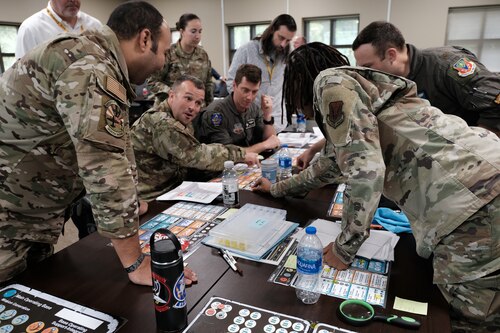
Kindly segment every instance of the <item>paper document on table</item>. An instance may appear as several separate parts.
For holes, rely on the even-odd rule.
[[[324,139],[324,137],[319,127],[313,127],[313,130],[314,134],[309,142],[309,144],[313,144],[323,139]]]
[[[394,261],[394,249],[400,237],[388,231],[372,230],[371,229],[369,237],[361,246],[356,255],[362,257],[370,259],[375,259],[383,261]],[[320,219],[318,219],[312,222],[311,226],[317,227],[317,234],[321,241],[323,246],[327,246],[330,242],[334,242],[341,230],[341,223]],[[302,230],[295,235],[299,240],[305,232]]]
[[[287,132],[283,132],[278,134],[278,138],[279,138],[281,144],[287,144],[289,148],[290,147],[295,147],[299,148],[304,146],[309,143],[309,141],[315,136],[311,133],[303,133]]]
[[[222,193],[222,183],[216,183],[193,182],[184,181],[183,183],[174,189],[158,197],[156,200],[162,201],[163,200],[179,200],[196,202],[203,203],[207,204],[213,201],[216,197]]]

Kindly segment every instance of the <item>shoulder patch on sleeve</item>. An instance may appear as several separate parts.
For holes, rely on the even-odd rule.
[[[124,86],[119,83],[114,77],[110,76],[106,76],[105,79],[105,90],[112,95],[117,98],[123,103],[126,104],[127,102],[126,94],[126,90]]]
[[[464,57],[462,58],[461,58],[453,64],[452,68],[457,71],[458,75],[461,77],[466,77],[472,75],[475,71],[477,66],[474,62],[465,57]]]
[[[320,98],[321,111],[325,123],[327,124],[326,129],[330,138],[335,146],[347,146],[351,141],[351,115],[356,102],[359,98],[356,93],[341,85],[337,84],[329,84],[323,88]]]
[[[214,113],[210,116],[210,121],[213,126],[220,126],[222,122],[223,118],[222,114],[218,112]]]
[[[122,111],[121,106],[114,100],[108,100],[103,106],[104,117],[105,121],[105,125],[104,127],[108,133],[115,137],[119,138],[123,136],[125,132],[124,126],[125,126],[123,117],[126,113]]]

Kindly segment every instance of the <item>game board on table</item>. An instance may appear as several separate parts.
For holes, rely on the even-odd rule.
[[[182,333],[218,333],[222,332],[241,333],[308,333],[312,331],[312,324],[308,320],[273,311],[218,297],[212,297],[205,306]],[[350,331],[325,324],[319,323],[315,325],[319,329],[312,332],[317,333],[335,333],[339,332],[354,333]]]
[[[320,283],[317,287],[318,291],[325,295],[346,299],[360,299],[374,305],[386,306],[386,294],[388,286],[388,274],[390,270],[390,263],[377,260],[371,260],[359,257],[355,258],[349,269],[342,271],[337,270],[324,264],[321,276]],[[296,240],[267,281],[287,286],[295,287],[296,278],[297,274],[296,269],[296,255],[298,242]]]
[[[221,206],[200,204],[189,202],[178,202],[166,210],[151,219],[140,226],[139,233],[140,242],[143,253],[150,254],[150,248],[149,241],[152,234],[157,230],[161,228],[166,228],[173,232],[179,239],[184,244],[188,245],[184,252],[184,259],[188,258],[199,246],[202,240],[208,235],[208,231],[217,225],[216,217],[228,210]]]
[[[0,289],[0,332],[5,333],[52,333],[75,332],[98,333],[108,333],[115,332],[126,323],[126,319],[120,317],[116,317],[42,292],[19,284],[13,284]]]

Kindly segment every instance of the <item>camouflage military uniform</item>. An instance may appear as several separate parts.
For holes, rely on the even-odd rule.
[[[415,82],[417,86],[419,96],[429,100],[431,104],[446,113],[456,115],[464,119],[471,126],[482,125],[500,132],[500,75],[489,71],[471,52],[462,48],[449,46],[419,50],[409,43],[407,47],[410,60],[410,72],[407,78]]]
[[[194,52],[190,54],[185,53],[181,48],[179,40],[176,44],[172,44],[172,46],[167,54],[166,64],[162,70],[148,78],[148,86],[155,97],[155,108],[161,102],[167,98],[170,87],[181,75],[191,75],[201,80],[205,86],[205,105],[209,105],[213,100],[213,96],[214,86],[212,81],[211,68],[211,63],[205,50],[199,46],[195,48]]]
[[[11,252],[20,247],[23,255],[30,242],[55,243],[62,229],[65,210],[85,189],[89,197],[99,232],[106,237],[121,238],[136,234],[138,225],[135,163],[129,137],[128,122],[128,105],[135,95],[128,82],[127,67],[116,36],[108,27],[104,26],[91,34],[84,33],[80,36],[64,35],[37,48],[14,64],[0,79],[2,98],[0,102],[0,140],[1,144],[0,173],[0,270],[0,278],[8,277],[7,271],[13,272],[25,264],[23,257]]]
[[[206,110],[201,113],[196,125],[196,134],[200,141],[206,143],[214,143],[231,144],[246,147],[259,143],[263,141],[264,125],[263,111],[254,103],[243,113],[238,112],[233,100],[232,93],[223,99],[215,102],[208,106]]]
[[[309,167],[288,179],[281,181],[271,185],[270,193],[274,197],[278,197],[300,195],[311,190],[330,184],[340,183],[344,181],[342,176],[338,172],[335,160],[335,154],[333,150],[333,146],[328,142],[326,142],[325,146],[321,152],[319,158],[315,161],[313,161]]]
[[[452,289],[450,299],[457,300],[470,295],[470,290],[481,292],[487,298],[466,300],[471,303],[459,309],[452,300],[452,308],[464,316],[480,320],[491,319],[499,313],[498,302],[492,307],[499,290],[500,249],[499,245],[500,141],[493,133],[478,127],[469,128],[463,120],[457,117],[443,114],[440,110],[429,105],[427,101],[417,98],[415,84],[411,81],[372,70],[345,67],[322,71],[315,80],[314,89],[317,121],[327,140],[334,145],[338,166],[338,173],[347,177],[342,222],[343,230],[335,242],[333,250],[344,262],[349,263],[369,233],[369,226],[382,193],[397,204],[409,218],[420,257],[428,258],[434,253],[434,282],[444,289]],[[460,287],[467,286],[469,293],[461,293]]]
[[[132,127],[132,141],[137,161],[139,180],[138,190],[140,198],[144,200],[153,200],[158,196],[167,192],[179,184],[186,178],[189,168],[195,168],[200,170],[223,171],[223,163],[227,160],[240,161],[244,159],[245,149],[232,145],[212,144],[208,145],[200,143],[194,136],[194,130],[191,124],[185,126],[174,118],[166,100],[157,108],[150,109],[137,120]]]

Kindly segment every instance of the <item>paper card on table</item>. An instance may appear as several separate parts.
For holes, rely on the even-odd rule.
[[[397,310],[423,315],[427,315],[428,303],[413,301],[397,297],[395,297],[394,305],[393,308]]]
[[[284,267],[291,268],[296,268],[297,257],[294,255],[290,255],[287,260],[284,266]]]
[[[174,189],[158,197],[156,200],[180,200],[198,202],[207,204],[213,201],[216,197],[222,193],[222,183],[215,183],[193,182],[184,181],[183,183]]]
[[[237,208],[231,208],[229,209],[224,213],[219,216],[218,215],[218,219],[222,219],[221,220],[225,219],[229,217],[239,211],[238,210]]]

